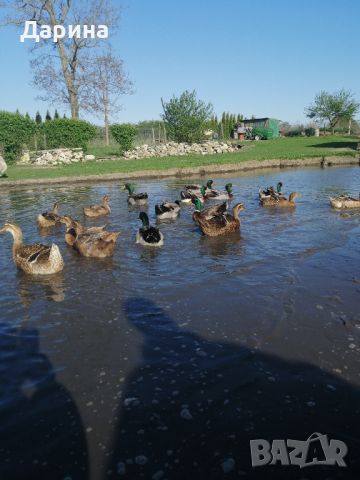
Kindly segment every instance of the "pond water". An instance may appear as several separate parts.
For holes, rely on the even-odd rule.
[[[178,220],[160,224],[166,243],[161,249],[150,250],[135,244],[139,209],[129,208],[119,182],[0,190],[0,224],[12,220],[22,226],[25,242],[58,243],[66,264],[62,274],[36,279],[16,271],[11,258],[11,236],[0,236],[0,388],[0,479],[159,479],[282,478],[359,478],[359,435],[360,237],[360,212],[339,213],[330,209],[328,197],[345,191],[357,195],[360,189],[360,168],[331,168],[325,169],[273,170],[213,178],[216,189],[232,181],[237,201],[244,202],[246,209],[241,215],[241,234],[220,238],[204,238],[191,219],[191,207],[184,207]],[[343,441],[348,445],[347,468],[328,466],[308,467],[305,472],[294,466],[251,468],[249,440],[258,438],[306,440],[315,431]],[[36,228],[36,214],[47,210],[58,200],[61,211],[94,226],[107,223],[108,229],[121,232],[113,259],[100,260],[82,258],[64,244],[64,228],[56,228],[45,234]],[[286,194],[297,190],[301,196],[294,211],[278,211],[258,206],[258,188],[274,184],[282,180]],[[136,181],[137,191],[147,191],[150,197],[149,216],[154,221],[154,204],[164,200],[174,201],[187,180]],[[112,212],[108,220],[84,221],[81,207],[97,202],[106,193],[110,193]]]

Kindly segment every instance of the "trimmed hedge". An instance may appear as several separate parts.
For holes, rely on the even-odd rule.
[[[110,126],[110,130],[113,136],[117,143],[119,143],[121,148],[121,152],[124,152],[130,150],[134,147],[134,141],[137,134],[137,128],[130,124],[114,124]]]
[[[5,160],[9,163],[16,161],[20,157],[23,146],[29,142],[36,132],[36,123],[29,118],[24,116],[19,113],[15,113],[0,111],[0,144],[2,147]]]
[[[88,142],[96,136],[96,127],[86,121],[75,119],[57,119],[43,123],[40,127],[41,133],[46,136],[46,146],[48,149],[61,148],[82,148],[86,151]]]

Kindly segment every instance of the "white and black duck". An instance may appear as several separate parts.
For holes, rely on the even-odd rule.
[[[136,237],[136,243],[146,246],[155,247],[161,247],[164,243],[164,237],[158,228],[150,225],[148,215],[144,212],[140,212],[139,218],[142,222],[143,226],[138,231]]]

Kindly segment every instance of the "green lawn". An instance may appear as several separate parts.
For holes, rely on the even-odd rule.
[[[130,160],[119,159],[100,162],[90,162],[50,168],[40,167],[8,166],[8,180],[16,180],[38,178],[54,178],[62,176],[96,175],[116,173],[124,173],[148,170],[163,170],[174,168],[196,167],[209,165],[234,164],[248,160],[254,160],[259,161],[267,159],[298,159],[310,157],[357,155],[356,148],[359,139],[339,136],[326,137],[282,138],[265,141],[254,142],[252,147],[235,153],[222,154],[205,156],[197,155]],[[88,152],[101,157],[117,150],[113,147],[97,147]],[[1,179],[0,182],[6,182],[6,179]]]

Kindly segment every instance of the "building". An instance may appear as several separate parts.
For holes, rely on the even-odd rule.
[[[267,118],[255,118],[242,120],[241,125],[239,125],[239,127],[250,128],[260,128],[260,129],[264,128],[272,131],[272,135],[268,138],[275,138],[279,137],[279,133],[280,121],[276,119],[265,117]]]

